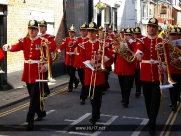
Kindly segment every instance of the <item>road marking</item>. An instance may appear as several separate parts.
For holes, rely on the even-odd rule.
[[[46,112],[46,116],[47,115],[55,111],[56,110],[50,110]]]
[[[24,104],[14,108],[10,110],[8,110],[4,112],[0,113],[0,117],[2,117],[17,111],[22,109],[28,106],[29,106],[29,102],[28,102]],[[61,92],[63,92],[67,90],[69,88],[66,87],[64,88],[63,88],[59,90],[52,92],[49,96],[44,99],[47,99],[49,97],[53,96]]]
[[[142,132],[137,130],[141,130],[145,127],[143,126],[146,125],[148,123],[149,119],[145,118],[132,117],[128,117],[124,116],[122,117],[125,118],[132,119],[143,120],[136,130],[135,130],[131,136],[140,136],[138,135]]]
[[[179,111],[180,111],[180,108],[181,108],[181,103],[179,101],[178,108],[177,108],[177,111],[174,113],[174,112],[171,112],[170,116],[169,117],[166,122],[164,127],[161,133],[160,133],[160,136],[164,136],[164,133],[166,133],[165,135],[170,133],[170,129],[171,129],[171,124],[173,125],[174,122],[174,123]],[[169,125],[169,128],[167,129],[167,126]],[[171,121],[170,126],[169,123]],[[181,95],[180,95],[181,96]],[[173,118],[172,118],[173,117]],[[171,120],[172,119],[172,120]],[[167,130],[166,129],[167,129]]]
[[[64,129],[60,131],[56,131],[56,132],[60,132],[65,133],[71,128],[74,126],[72,125],[75,125],[79,123],[86,118],[92,114],[90,113],[86,113],[86,114],[76,120],[72,120],[66,119],[63,121],[68,121],[73,122],[68,126],[64,128]]]
[[[172,126],[174,123],[179,112],[181,108],[181,104],[179,104],[179,106],[173,117],[168,129],[165,135],[165,136],[169,136],[171,128],[172,128]]]
[[[92,114],[90,113],[86,113],[86,114],[79,118],[80,119],[74,120],[65,119],[65,121],[69,121],[73,122],[69,125],[71,126],[68,126],[61,131],[55,131],[58,132],[66,133],[67,131],[68,130],[74,126],[71,125],[75,125],[79,123],[86,118]],[[98,122],[95,124],[107,125],[107,126],[111,124],[117,117],[118,119],[118,116],[112,115],[99,114],[101,115],[99,116],[103,116],[110,117],[110,118],[107,122],[103,123],[102,122]],[[76,132],[72,131],[68,133],[71,134],[78,135],[93,136],[99,136],[97,135],[101,134],[102,131],[97,131],[91,134],[90,133]]]

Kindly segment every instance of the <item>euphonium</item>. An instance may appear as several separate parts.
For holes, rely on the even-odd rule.
[[[58,50],[55,50],[55,51],[51,53],[52,59],[54,61],[58,58],[59,52],[58,54]]]
[[[171,61],[170,60],[170,65],[177,69],[181,71],[181,61],[177,61],[179,62],[175,64],[174,62],[173,64],[173,59],[175,58],[179,58],[181,55],[181,51],[178,47],[174,46],[170,43],[168,43],[169,54]]]
[[[120,42],[114,49],[116,53],[117,53],[122,57],[128,62],[130,63],[134,61],[136,57],[133,51],[131,51],[127,46],[123,45],[128,43],[126,43]]]

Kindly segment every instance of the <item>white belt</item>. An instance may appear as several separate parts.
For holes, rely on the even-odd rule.
[[[74,52],[66,52],[66,54],[73,55],[76,53]]]
[[[157,60],[142,60],[142,64],[143,63],[156,64],[160,62]]]
[[[79,53],[75,53],[75,55],[79,55]]]
[[[25,63],[31,64],[40,63],[40,60],[33,60],[29,59],[31,60],[24,60],[24,64]]]

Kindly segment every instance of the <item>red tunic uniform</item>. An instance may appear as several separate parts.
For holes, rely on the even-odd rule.
[[[166,44],[165,43],[165,48],[167,56],[168,67],[169,69],[170,74],[181,74],[181,71],[175,68],[171,65],[170,64],[171,60],[169,54],[170,54],[168,48],[168,44],[172,44],[170,43]],[[179,46],[175,46],[180,49],[181,49],[181,47]],[[164,42],[166,43],[170,41],[168,41],[168,40]]]
[[[143,54],[140,70],[140,80],[150,82],[159,81],[158,64],[157,50],[155,50],[155,46],[159,43],[161,43],[163,42],[161,38],[153,37],[155,38],[144,37],[146,38],[139,39],[139,41],[137,43],[137,52],[140,51],[142,51],[144,55]],[[163,57],[165,56],[161,56],[161,60],[165,59]],[[163,75],[162,78],[163,80]]]
[[[76,55],[75,53],[76,57],[75,55],[74,65],[73,66],[77,68],[83,68],[86,66],[84,64],[80,62],[80,54],[83,49],[84,49],[84,44],[83,46],[84,42],[88,41],[88,38],[87,37],[83,38],[82,37],[78,37],[77,40],[75,51]]]
[[[48,39],[49,42],[51,42],[51,48],[49,48],[51,53],[52,52],[56,49],[56,43],[54,39],[56,37],[54,35],[46,34],[41,34],[40,36],[45,38]]]
[[[107,49],[111,54],[113,56],[114,53],[112,49],[113,41],[111,38],[106,38],[105,45],[105,46]],[[110,67],[111,66],[113,62],[107,61],[109,62],[105,62],[105,67]]]
[[[84,43],[84,45],[85,49],[83,50],[82,51],[80,55],[80,61],[83,62],[88,60],[92,60],[94,59],[94,55],[97,55],[98,54],[99,46],[99,40],[96,39],[94,42],[88,41]],[[84,77],[85,81],[85,85],[89,86],[90,85],[94,86],[94,79],[95,81],[95,85],[100,85],[105,84],[105,77],[104,72],[94,72],[90,69],[86,67],[85,68],[85,79]],[[112,56],[106,48],[105,49],[105,56],[106,56],[110,59],[107,61],[113,62],[113,58]],[[93,68],[97,69],[99,69],[101,64],[100,60],[97,64],[96,63],[97,67],[97,68],[96,67],[96,66]],[[92,79],[92,84],[91,81],[91,77]]]
[[[122,76],[127,75],[134,75],[135,71],[135,61],[134,61],[130,63],[126,61],[123,57],[118,54],[117,55],[115,66],[114,73],[118,75],[124,75]],[[134,44],[131,44],[127,43],[129,49],[133,51],[135,47],[134,48]],[[119,46],[118,44],[117,46]]]
[[[115,35],[114,33],[108,33],[108,36],[106,37],[113,39],[114,39]]]
[[[32,40],[28,37],[27,37],[20,39],[18,43],[13,45],[12,46],[10,51],[13,52],[23,50],[25,62],[24,60],[24,68],[22,77],[22,81],[26,82],[27,83],[35,83],[36,79],[39,79],[38,65],[39,63],[41,54],[40,53],[40,48],[41,42],[44,38],[37,36]],[[51,44],[48,46],[51,47]]]
[[[0,48],[0,60],[1,62],[4,58],[4,54],[2,50]]]
[[[71,66],[72,65],[73,67],[75,56],[75,52],[74,51],[76,46],[70,45],[70,43],[71,43],[75,44],[76,42],[76,38],[75,37],[73,38],[68,37],[64,39],[63,39],[62,43],[58,48],[58,52],[60,50],[61,52],[64,48],[66,50],[65,65],[67,66]]]

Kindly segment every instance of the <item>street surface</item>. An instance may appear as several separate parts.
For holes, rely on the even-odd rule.
[[[29,99],[23,101],[13,105],[7,107],[0,110],[0,136],[65,136],[149,136],[148,128],[145,126],[148,121],[143,94],[137,98],[135,95],[135,85],[132,89],[130,99],[130,103],[128,108],[124,108],[120,102],[121,98],[121,93],[116,74],[111,73],[109,77],[109,81],[111,88],[103,95],[101,111],[101,118],[97,124],[98,126],[91,127],[88,122],[91,117],[91,107],[90,102],[87,98],[85,105],[79,105],[80,86],[72,92],[67,92],[67,83],[52,90],[50,95],[45,101],[47,116],[41,121],[35,122],[33,131],[26,131],[26,116],[28,108]],[[165,136],[181,136],[181,115],[180,110],[181,106],[179,102],[177,113],[172,112],[169,106],[170,103],[169,92],[168,90],[164,90],[164,99],[166,112],[163,116],[161,106],[157,120],[158,127],[157,128],[156,135]]]

